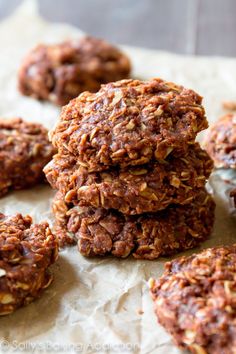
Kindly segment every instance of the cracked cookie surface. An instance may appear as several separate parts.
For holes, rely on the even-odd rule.
[[[78,163],[87,168],[89,172],[105,170],[114,165],[118,165],[122,168],[129,166],[143,165],[153,160],[162,161],[170,154],[179,155],[184,155],[190,145],[194,143],[197,133],[208,127],[201,97],[193,91],[159,79],[153,79],[145,82],[137,80],[123,80],[105,85],[95,94],[84,92],[62,109],[61,117],[56,127],[51,133],[52,143],[57,147],[60,154],[70,154],[75,156]]]
[[[155,310],[158,320],[173,337],[176,344],[182,348],[188,349],[195,354],[234,354],[236,350],[236,296],[236,245],[231,246],[214,248],[204,250],[198,254],[194,254],[188,257],[184,257],[178,258],[166,264],[163,276],[159,280],[150,279],[150,288],[154,303]]]

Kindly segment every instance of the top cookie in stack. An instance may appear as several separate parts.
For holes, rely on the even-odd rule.
[[[208,127],[204,109],[201,104],[202,98],[193,91],[159,79],[154,79],[147,82],[136,80],[124,80],[104,85],[95,95],[86,91],[63,108],[60,120],[51,135],[53,145],[58,149],[58,153],[45,169],[46,176],[52,187],[59,190],[53,206],[56,218],[63,232],[63,241],[71,240],[70,236],[76,236],[79,242],[79,247],[84,255],[103,255],[109,253],[123,257],[131,253],[141,258],[156,258],[160,255],[170,254],[194,246],[209,235],[214,219],[214,203],[204,189],[205,183],[212,170],[212,161],[195,141],[197,133]],[[142,231],[134,234],[133,229],[138,222]],[[118,239],[121,246],[118,252],[113,248]],[[167,235],[173,235],[166,246],[164,240]],[[196,219],[201,221],[202,228],[196,228]],[[130,232],[126,231],[129,224]],[[176,217],[169,218],[174,213]],[[147,219],[149,226],[145,227]]]
[[[202,98],[193,91],[159,79],[154,79],[148,82],[143,82],[136,80],[124,80],[102,86],[98,93],[92,94],[86,91],[63,108],[60,121],[52,135],[53,144],[57,147],[60,154],[70,153],[77,158],[78,163],[87,168],[89,172],[105,170],[113,166],[123,167],[142,165],[150,162],[163,160],[171,153],[175,156],[184,155],[189,147],[194,141],[198,132],[208,127],[204,109],[201,104]]]

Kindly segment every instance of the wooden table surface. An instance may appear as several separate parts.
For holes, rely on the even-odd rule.
[[[89,34],[104,38],[114,43],[118,43],[171,51],[186,54],[211,55],[236,56],[236,0],[38,0],[40,12],[45,19],[57,22],[66,22],[77,26]],[[23,0],[0,0],[0,19],[11,13]]]

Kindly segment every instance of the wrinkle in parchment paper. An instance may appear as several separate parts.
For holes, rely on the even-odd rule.
[[[141,261],[130,258],[123,260],[111,258],[97,259],[87,259],[82,257],[75,248],[69,248],[62,251],[58,262],[53,268],[55,280],[40,299],[8,316],[0,318],[0,337],[6,347],[11,346],[10,352],[51,353],[59,352],[72,353],[107,353],[142,353],[173,354],[182,353],[172,343],[170,337],[161,326],[157,325],[153,310],[153,305],[149,295],[147,281],[151,276],[158,277],[162,274],[163,266],[167,259],[162,259],[155,261]],[[0,24],[0,37],[2,52],[0,58],[0,113],[2,117],[21,116],[27,120],[43,123],[47,128],[51,128],[57,121],[60,109],[48,103],[42,103],[30,98],[21,96],[17,90],[17,70],[21,60],[28,50],[40,42],[58,42],[65,39],[82,35],[81,31],[70,26],[62,24],[50,24],[38,17],[36,1],[28,0],[9,18]],[[122,47],[131,58],[134,66],[133,76],[142,79],[158,76],[196,90],[203,96],[209,122],[214,122],[222,113],[221,104],[222,100],[233,100],[236,94],[236,59],[197,57],[188,57],[150,50]],[[217,171],[211,178],[209,186],[213,191],[217,206],[215,228],[212,236],[201,248],[221,244],[230,244],[235,242],[235,218],[231,216],[232,206],[229,201],[228,192],[232,185],[224,180],[235,180],[230,171]],[[0,211],[7,214],[18,212],[31,214],[35,221],[46,220],[52,221],[50,203],[54,193],[46,184],[30,190],[11,193],[0,200]]]

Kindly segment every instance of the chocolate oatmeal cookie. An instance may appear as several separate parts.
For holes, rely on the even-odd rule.
[[[203,106],[201,105],[202,99],[198,94],[193,91],[159,79],[154,79],[144,82],[136,80],[124,80],[102,86],[95,95],[86,91],[63,108],[59,123],[51,134],[53,144],[59,149],[59,153],[68,153],[76,156],[78,162],[90,172],[104,170],[113,165],[118,165],[123,168],[129,166],[146,164],[152,160],[163,161],[171,152],[183,155],[194,141],[197,133],[208,127]]]
[[[215,167],[220,168],[236,168],[236,115],[232,114],[227,114],[221,118],[213,125],[210,128],[207,135],[206,134],[205,144],[204,144],[207,151],[213,160]]]
[[[52,280],[52,276],[48,271],[49,266],[54,263],[57,258],[58,252],[58,242],[56,238],[51,232],[47,223],[43,223],[36,225],[32,225],[32,220],[29,216],[23,217],[19,214],[12,216],[6,216],[0,213],[0,315],[8,314],[20,307],[29,303],[40,295],[45,288],[48,287]]]
[[[53,204],[53,210],[57,223],[56,227],[62,244],[77,238],[79,250],[83,256],[93,256],[97,255],[102,256],[111,254],[117,257],[126,257],[131,253],[135,258],[146,259],[155,259],[161,256],[167,256],[195,246],[202,242],[210,235],[213,225],[215,204],[210,195],[209,196],[203,188],[191,205],[179,206],[170,206],[166,209],[159,212],[132,216],[126,216],[115,210],[108,210],[100,208],[96,209],[91,207],[82,207],[67,205],[64,201],[64,197],[59,191],[57,194]]]
[[[159,321],[173,337],[176,344],[182,348],[187,349],[196,354],[234,354],[236,350],[236,245],[232,246],[207,249],[198,254],[195,254],[189,257],[182,257],[166,264],[164,275],[158,280],[150,280],[151,293],[154,301],[156,314]]]
[[[15,118],[13,119],[0,119],[0,196],[4,195],[11,189],[20,189],[32,186],[44,180],[43,168],[52,158],[54,150],[48,139],[48,132],[42,125],[33,123],[26,122],[19,118]]]
[[[28,54],[23,62],[19,72],[19,89],[25,95],[31,96],[43,100],[48,100],[59,105],[64,105],[84,91],[96,92],[102,84],[122,79],[128,78],[131,70],[131,65],[128,57],[117,48],[100,39],[89,37],[85,37],[78,40],[67,41],[56,45],[39,45]]]
[[[60,190],[65,196],[65,201],[74,205],[100,207],[107,209],[115,209],[125,214],[139,214],[147,212],[154,212],[165,208],[171,204],[189,204],[199,192],[199,188],[203,188],[207,179],[212,171],[213,165],[212,161],[206,152],[200,148],[199,144],[196,143],[189,148],[186,156],[178,158],[168,157],[165,162],[161,164],[156,162],[141,166],[131,167],[125,170],[120,170],[117,166],[107,171],[88,173],[87,169],[78,164],[73,156],[62,156],[58,154],[54,156],[53,160],[45,167],[44,171],[48,180],[53,188]]]

